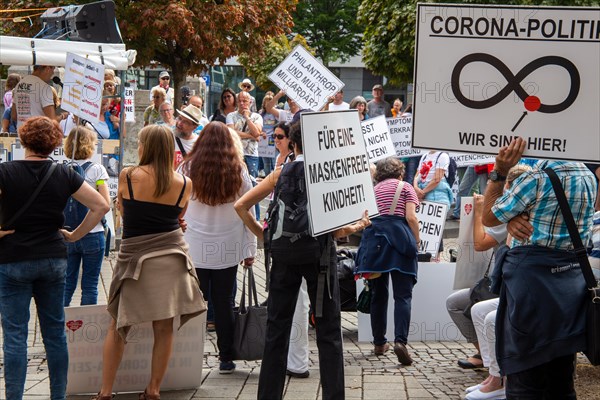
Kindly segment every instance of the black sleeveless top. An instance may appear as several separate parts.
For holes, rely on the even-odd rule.
[[[127,174],[127,182],[130,199],[123,198],[123,206],[124,210],[123,221],[123,238],[129,238],[144,235],[169,232],[180,228],[178,218],[183,208],[179,204],[185,191],[186,185],[186,180],[184,176],[184,184],[178,199],[175,205],[171,205],[135,200],[130,178]]]

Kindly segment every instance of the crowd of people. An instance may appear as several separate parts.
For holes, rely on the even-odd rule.
[[[356,259],[356,276],[369,276],[371,291],[370,316],[374,355],[380,356],[392,349],[402,366],[414,363],[407,347],[413,289],[418,277],[419,225],[416,210],[423,200],[450,205],[454,202],[448,179],[451,161],[446,152],[432,151],[403,163],[397,156],[384,159],[371,166],[379,217],[371,221],[366,210],[355,222],[314,238],[305,231],[290,234],[285,215],[307,221],[306,189],[300,107],[288,96],[286,108],[277,107],[285,92],[267,93],[258,111],[249,78],[240,82],[240,93],[226,87],[210,122],[202,111],[202,98],[193,95],[181,109],[175,109],[169,73],[161,72],[159,85],[151,89],[151,103],[144,113],[144,128],[138,132],[138,164],[120,171],[116,205],[123,220],[122,240],[106,306],[112,319],[104,342],[101,386],[94,400],[110,400],[130,327],[143,322],[152,322],[154,341],[150,379],[139,399],[160,400],[160,386],[169,365],[175,320],[182,325],[205,311],[216,332],[221,374],[231,374],[236,368],[233,347],[234,313],[238,267],[253,268],[259,239],[268,235],[271,261],[266,336],[258,389],[258,399],[281,399],[286,377],[308,378],[308,305],[313,305],[323,399],[344,399],[344,375],[339,288],[336,269],[336,240],[364,230]],[[563,182],[583,242],[593,241],[590,258],[600,259],[600,196],[597,185],[600,169],[574,162],[538,161],[532,168],[520,163],[526,142],[517,138],[499,151],[495,164],[476,173],[466,169],[462,194],[469,194],[476,179],[482,194],[474,197],[474,241],[477,252],[507,244],[502,271],[503,284],[499,298],[471,304],[469,288],[453,293],[445,303],[450,315],[466,339],[476,347],[478,353],[458,364],[464,368],[489,367],[489,378],[465,391],[468,400],[537,398],[550,391],[560,398],[574,398],[573,356],[584,348],[581,314],[585,291],[580,269],[574,267],[571,241],[544,168],[553,168]],[[60,123],[72,116],[56,113],[56,100],[40,102],[39,109],[18,107],[36,94],[15,91],[5,100],[25,151],[25,160],[0,163],[0,202],[2,213],[0,236],[0,311],[4,341],[4,372],[7,399],[22,399],[26,376],[29,303],[35,299],[47,356],[52,399],[65,399],[68,357],[64,327],[64,307],[70,305],[81,274],[81,305],[97,304],[99,275],[105,249],[103,216],[109,209],[106,168],[91,161],[98,139],[118,136],[119,99],[115,95],[116,79],[107,75],[100,124],[74,123],[63,144],[72,165],[56,165],[48,157],[66,136]],[[397,99],[391,105],[383,99],[383,87],[375,84],[370,102],[359,96],[346,103],[342,91],[327,101],[326,111],[357,109],[361,120],[377,116],[410,117],[410,108]],[[386,336],[390,280],[394,299],[394,336],[392,348]],[[25,81],[49,81],[55,68],[37,65]],[[258,141],[272,139],[278,154],[270,159],[259,158]],[[261,219],[258,203],[272,194],[268,213]],[[548,276],[550,266],[571,265]],[[563,323],[557,325],[547,313],[554,312]],[[66,223],[76,210],[80,218]],[[593,272],[600,278],[598,261]],[[19,79],[9,80],[14,89]],[[571,286],[561,290],[562,281]]]

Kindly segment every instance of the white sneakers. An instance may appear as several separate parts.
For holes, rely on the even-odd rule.
[[[504,387],[500,388],[500,389],[490,392],[485,393],[480,391],[480,387],[468,393],[464,400],[498,400],[506,398],[505,391]],[[476,386],[481,386],[480,384]]]

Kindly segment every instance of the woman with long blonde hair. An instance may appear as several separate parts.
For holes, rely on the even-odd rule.
[[[172,132],[164,126],[152,125],[142,129],[139,133],[138,153],[140,160],[137,166],[124,169],[119,176],[118,200],[123,219],[123,237],[109,293],[108,310],[113,319],[104,343],[102,381],[102,386],[95,400],[111,400],[112,388],[124,349],[127,334],[132,325],[152,321],[154,340],[150,381],[143,392],[139,396],[140,400],[160,400],[160,386],[167,368],[172,349],[174,317],[180,317],[181,325],[206,310],[197,278],[179,222],[185,212],[193,188],[189,179],[172,170],[174,141]]]

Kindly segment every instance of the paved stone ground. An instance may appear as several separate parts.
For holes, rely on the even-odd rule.
[[[409,350],[415,362],[412,366],[405,367],[398,364],[397,359],[391,351],[384,356],[373,356],[371,343],[359,343],[356,312],[342,312],[344,347],[346,399],[461,399],[465,387],[481,382],[487,375],[486,370],[462,370],[456,364],[456,360],[472,353],[472,346],[464,342],[416,342],[408,344]],[[191,390],[163,392],[161,397],[165,400],[211,399],[256,399],[260,362],[237,362],[237,369],[232,375],[219,375],[215,333],[208,333],[205,345],[204,374],[198,388]],[[25,400],[39,400],[49,398],[49,384],[46,360],[37,321],[32,317],[29,339],[29,360]],[[310,328],[310,368],[311,376],[307,379],[287,379],[284,399],[313,400],[320,399],[318,356],[313,328]],[[101,276],[100,301],[105,303],[112,272],[114,256],[104,262]],[[260,260],[255,266],[260,301],[264,300],[265,273],[263,264]],[[137,394],[119,394],[118,399],[131,400],[137,399]],[[4,399],[4,378],[0,373],[0,398]],[[89,396],[72,396],[68,399],[85,399]],[[31,306],[31,315],[35,316],[35,305]],[[0,372],[2,368],[2,354],[0,350]],[[74,298],[75,305],[79,298]]]

